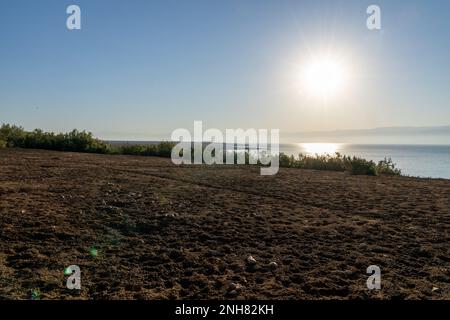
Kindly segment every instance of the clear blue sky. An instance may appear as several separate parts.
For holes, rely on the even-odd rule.
[[[179,127],[191,128],[194,120],[203,120],[206,127],[229,128],[279,128],[284,132],[369,128],[383,126],[422,126],[450,124],[450,0],[421,1],[344,0],[340,1],[259,0],[157,1],[71,0],[0,0],[0,122],[16,123],[30,130],[37,127],[54,131],[66,131],[73,128],[86,129],[103,138],[118,139],[152,139],[170,136],[171,131]],[[308,53],[314,54],[326,50],[344,55],[355,71],[350,90],[340,97],[326,103],[303,96],[294,87],[296,72]],[[379,4],[382,11],[382,31],[369,31],[366,27],[366,7],[371,4]],[[66,28],[66,6],[78,3],[82,12],[82,30],[70,31]]]

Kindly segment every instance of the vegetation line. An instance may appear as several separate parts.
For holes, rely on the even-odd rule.
[[[40,129],[36,129],[32,131],[26,131],[21,127],[7,124],[3,124],[0,128],[0,148],[12,147],[42,149],[61,151],[84,152],[106,154],[114,154],[148,156],[171,157],[171,153],[175,143],[164,141],[157,144],[148,145],[128,144],[113,146],[110,144],[93,137],[92,133],[84,131],[73,130],[67,133],[61,133],[45,132]],[[376,163],[372,161],[357,157],[353,157],[342,155],[338,153],[331,155],[317,155],[313,156],[300,154],[296,157],[280,153],[279,158],[281,167],[334,171],[346,171],[352,174],[359,175],[401,175],[401,170],[397,168],[390,158],[386,158]],[[246,163],[249,163],[250,154],[246,153]],[[237,157],[236,151],[234,156]]]

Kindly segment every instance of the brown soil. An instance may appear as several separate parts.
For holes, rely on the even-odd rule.
[[[450,213],[450,180],[422,179],[403,177],[379,177],[351,176],[341,173],[283,169],[275,177],[259,176],[259,168],[238,166],[175,166],[167,159],[70,153],[30,150],[0,150],[0,297],[8,299],[28,299],[32,291],[42,299],[192,299],[242,299],[401,298],[450,299],[450,263],[449,247]],[[64,268],[73,264],[81,266],[82,291],[66,289]],[[368,265],[379,265],[382,274],[381,291],[367,290]],[[256,266],[250,267],[246,260],[250,254],[256,259]],[[230,282],[237,284],[238,289],[230,294]],[[268,266],[273,260],[278,266],[275,270]],[[97,250],[97,257],[89,252],[94,246]]]

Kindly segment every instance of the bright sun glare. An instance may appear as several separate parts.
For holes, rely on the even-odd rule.
[[[302,91],[317,98],[330,98],[342,94],[346,88],[348,80],[348,68],[343,61],[333,57],[327,56],[314,59],[304,65],[301,74],[301,81]]]
[[[303,143],[302,142],[301,147],[307,155],[313,155],[311,156],[318,155],[333,155],[338,151],[339,147],[339,145],[335,143]]]

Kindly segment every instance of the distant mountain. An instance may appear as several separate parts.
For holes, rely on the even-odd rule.
[[[422,127],[384,127],[369,129],[347,130],[341,130],[310,132],[302,132],[283,134],[282,139],[286,141],[297,142],[336,142],[359,143],[408,143],[423,143],[428,144],[432,143],[441,144],[450,144],[450,125],[448,126]]]

